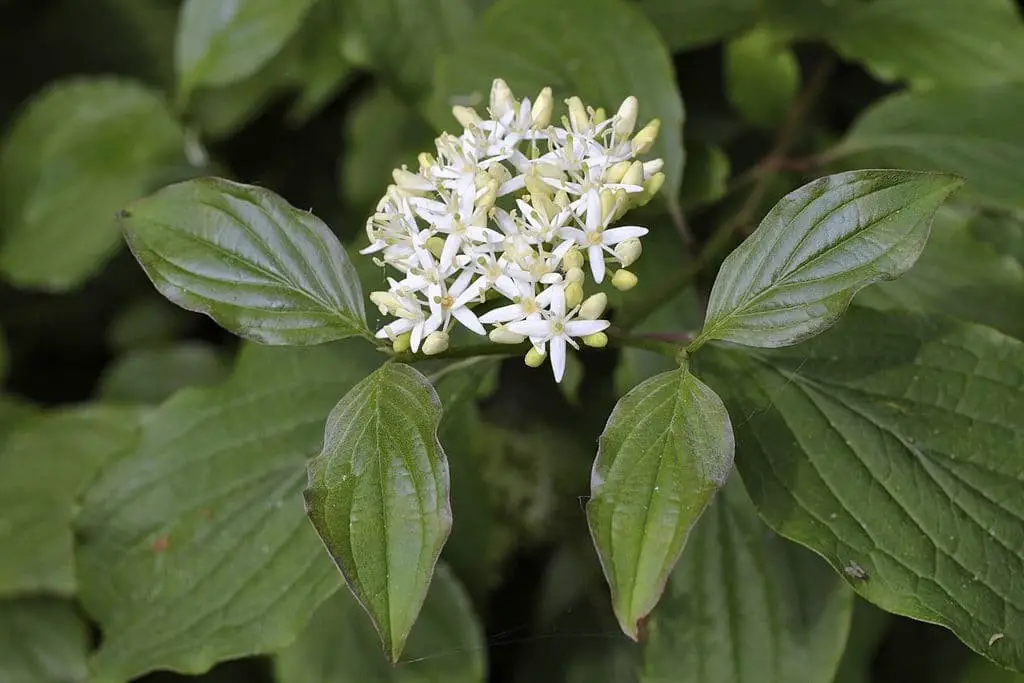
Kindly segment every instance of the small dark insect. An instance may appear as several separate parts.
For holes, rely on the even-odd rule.
[[[868,572],[856,562],[852,562],[843,568],[844,574],[851,579],[859,581],[867,580],[869,576]]]

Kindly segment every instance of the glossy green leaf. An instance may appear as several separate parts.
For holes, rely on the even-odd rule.
[[[315,344],[361,334],[367,335],[361,283],[341,244],[324,223],[307,211],[297,209],[269,190],[215,178],[205,178],[172,185],[133,204],[121,216],[129,246],[161,294],[186,309],[205,313],[234,334],[262,343],[298,345]]]
[[[159,95],[137,83],[109,78],[82,78],[57,82],[35,96],[8,128],[0,150],[0,273],[19,287],[63,291],[76,286],[97,272],[117,249],[120,242],[115,217],[117,210],[148,191],[169,167],[183,162],[184,134]]]
[[[327,420],[323,450],[309,465],[309,483],[304,492],[308,515],[352,591],[372,619],[389,658],[397,662],[425,598],[437,559],[452,526],[448,465],[437,434],[443,407],[429,381],[410,366],[398,363],[387,363],[352,389],[333,409]]]
[[[84,683],[86,679],[86,655],[90,637],[87,624],[79,617],[72,602],[53,598],[37,597],[0,601],[0,679],[5,683]]]
[[[868,284],[897,277],[911,267],[925,246],[933,214],[962,181],[947,175],[911,172],[865,170],[822,177],[786,195],[766,216],[756,231],[724,261],[713,288],[704,325],[699,341],[719,339],[752,346],[775,347],[797,343],[828,328],[843,314],[854,294]]]
[[[636,641],[640,621],[655,607],[692,528],[716,492],[724,484],[733,466],[733,440],[729,417],[719,398],[684,367],[649,378],[625,395],[615,407],[600,438],[591,478],[591,497],[586,509],[588,522],[612,596],[614,611],[624,632]]]
[[[758,27],[726,44],[724,71],[726,93],[731,104],[749,121],[757,125],[770,128],[778,126],[786,117],[800,87],[800,66],[793,51],[768,30]]]
[[[993,86],[937,89],[922,93],[906,92],[889,96],[863,111],[841,143],[829,154],[852,166],[877,165],[957,173],[968,181],[963,194],[975,202],[998,208],[1024,208],[1024,195],[1021,191],[1024,175],[1024,129],[1020,125],[1020,113],[1024,103],[1024,82]]]
[[[136,450],[107,468],[87,492],[77,524],[80,598],[103,632],[103,640],[90,665],[96,683],[119,683],[156,668],[198,674],[222,660],[274,651],[288,644],[304,627],[312,611],[339,586],[337,575],[304,515],[300,492],[305,480],[305,463],[320,448],[323,421],[334,401],[376,364],[378,354],[356,341],[304,349],[245,345],[231,379],[218,387],[183,390],[148,415]]]
[[[819,557],[771,533],[760,520],[736,476],[697,523],[684,556],[670,578],[663,600],[651,617],[649,635],[644,647],[642,683],[831,683],[846,644],[853,604],[853,593]]]
[[[759,0],[639,0],[639,6],[659,30],[666,44],[674,51],[678,51],[706,46],[743,31],[753,26],[758,17]]]
[[[358,101],[346,123],[345,140],[345,154],[341,157],[340,174],[342,183],[341,190],[347,200],[357,207],[364,207],[370,213],[392,181],[392,170],[405,164],[415,169],[417,153],[433,149],[434,132],[418,113],[385,88],[379,87],[369,92]]]
[[[278,683],[483,683],[486,670],[484,637],[467,595],[455,576],[443,563],[439,563],[418,620],[410,634],[403,660],[392,666],[381,652],[374,631],[357,601],[346,591],[339,591],[318,609],[306,630],[295,643],[278,654],[275,665]]]
[[[370,67],[383,73],[383,81],[396,85],[402,91],[408,93],[413,100],[418,100],[429,93],[436,61],[440,56],[457,48],[477,31],[475,27],[479,14],[491,0],[348,0],[344,8],[344,21],[351,24],[367,55]]]
[[[846,7],[828,25],[823,36],[843,57],[864,63],[877,78],[886,81],[908,81],[915,86],[923,88],[945,85],[981,86],[1024,79],[1024,23],[1016,3],[1011,0],[930,0],[925,11],[917,0],[875,0]]]
[[[1009,256],[998,254],[993,248],[977,239],[972,230],[977,212],[962,206],[941,208],[937,215],[928,244],[915,266],[901,278],[865,289],[857,296],[857,303],[883,310],[894,309],[915,310],[950,315],[963,320],[987,325],[1024,340],[1024,265]]]
[[[225,85],[239,81],[251,75],[278,53],[292,35],[298,30],[305,15],[314,4],[314,0],[228,0],[221,2],[210,2],[206,0],[186,0],[181,8],[175,48],[175,64],[178,74],[180,95],[186,98],[197,85]]]
[[[835,329],[799,347],[778,351],[720,348],[702,350],[700,369],[723,395],[736,421],[737,465],[760,514],[778,533],[818,551],[865,598],[888,611],[949,627],[970,647],[1003,665],[1024,670],[1024,552],[1024,354],[1024,343],[987,328],[948,319],[853,308]]]
[[[219,384],[228,375],[229,369],[223,356],[212,346],[196,342],[185,342],[177,345],[152,349],[139,349],[125,353],[107,368],[100,380],[98,395],[102,400],[113,402],[142,403],[159,403],[179,390],[187,387]]]
[[[77,588],[73,556],[72,522],[78,496],[106,462],[133,447],[137,434],[137,415],[133,410],[98,407],[83,407],[56,412],[15,424],[0,446],[0,579],[0,596],[45,592],[71,596]]]
[[[449,109],[455,104],[485,105],[493,78],[504,78],[517,96],[535,98],[542,87],[551,86],[557,103],[575,94],[594,107],[602,106],[614,113],[623,99],[631,94],[639,99],[639,125],[655,117],[661,120],[660,135],[649,155],[665,159],[666,194],[674,200],[681,185],[684,156],[682,142],[683,106],[669,55],[655,28],[639,9],[621,0],[562,0],[554,4],[545,0],[498,0],[484,15],[478,27],[460,43],[458,49],[440,60],[431,108],[432,117],[449,130],[456,125]],[[525,22],[523,17],[543,17],[543,21]]]

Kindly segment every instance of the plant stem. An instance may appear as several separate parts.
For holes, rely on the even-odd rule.
[[[617,322],[624,331],[634,327],[687,286],[691,284],[702,271],[721,258],[731,245],[735,235],[741,228],[752,220],[770,188],[771,181],[784,164],[788,154],[807,115],[821,94],[835,65],[834,57],[827,57],[820,62],[800,94],[794,101],[769,153],[749,172],[754,178],[754,185],[738,212],[718,227],[695,258],[662,283],[648,299],[623,313]]]

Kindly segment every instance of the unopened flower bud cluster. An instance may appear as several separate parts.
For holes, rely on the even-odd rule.
[[[517,344],[529,338],[532,347],[524,359],[529,366],[540,366],[549,355],[557,382],[564,374],[566,346],[607,344],[604,293],[585,296],[589,278],[601,284],[611,263],[613,285],[622,290],[636,285],[636,276],[626,269],[640,257],[644,226],[613,226],[628,209],[648,203],[664,183],[661,160],[639,161],[656,139],[659,123],[656,119],[635,133],[638,101],[629,96],[613,116],[585,106],[576,96],[566,100],[569,114],[554,124],[552,91],[545,87],[535,100],[516,100],[505,82],[497,78],[492,85],[487,119],[468,107],[454,107],[454,115],[465,128],[460,136],[444,134],[436,140],[436,155],[420,154],[418,171],[400,168],[366,227],[371,244],[362,252],[397,270],[401,277],[388,277],[389,289],[370,294],[381,313],[395,317],[376,334],[391,340],[396,351],[444,352],[453,320],[496,343]]]

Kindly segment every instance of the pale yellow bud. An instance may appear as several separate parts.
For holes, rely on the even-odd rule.
[[[561,169],[556,165],[542,162],[533,165],[533,169],[537,175],[548,178],[561,180],[565,177]]]
[[[553,108],[553,99],[552,92],[550,87],[545,87],[540,92],[536,100],[531,107],[531,127],[538,130],[545,128],[550,124]]]
[[[445,240],[437,235],[429,237],[425,244],[428,251],[436,258],[440,259],[442,254]]]
[[[632,162],[625,160],[616,163],[607,169],[605,173],[605,181],[611,183],[620,183],[628,170],[630,169]]]
[[[617,220],[630,210],[630,198],[628,193],[623,189],[619,189],[615,190],[616,197],[615,212],[610,220],[614,221]]]
[[[491,112],[495,118],[500,118],[506,113],[516,108],[516,104],[511,91],[506,82],[499,78],[493,81],[490,96],[490,108]]]
[[[571,267],[566,271],[565,278],[566,282],[571,283],[582,283],[585,276],[584,272],[581,267]]]
[[[536,347],[532,347],[525,356],[524,361],[527,366],[534,368],[540,367],[543,363],[545,359],[545,354],[537,349]]]
[[[500,344],[519,344],[525,340],[524,336],[512,332],[504,326],[498,326],[491,330],[488,336],[492,342]]]
[[[421,171],[426,171],[434,167],[437,163],[435,158],[430,153],[424,152],[418,155],[417,160],[418,158],[419,167]]]
[[[642,253],[642,245],[639,239],[635,238],[630,238],[619,243],[614,249],[615,254],[623,266],[627,267],[635,263]]]
[[[580,304],[583,298],[583,290],[581,282],[573,282],[568,285],[565,290],[565,304],[567,308],[571,309]]]
[[[488,167],[487,173],[498,181],[499,185],[511,180],[511,173],[503,164],[497,163]]]
[[[638,102],[635,96],[628,96],[621,104],[617,112],[613,130],[615,135],[624,138],[632,134],[636,124],[638,109]]]
[[[617,206],[617,197],[615,192],[609,189],[604,189],[600,191],[601,206],[603,221],[605,225],[611,220],[615,213]]]
[[[579,312],[579,317],[583,319],[592,320],[600,319],[606,309],[607,303],[607,294],[600,292],[592,295],[585,300],[582,305]]]
[[[398,336],[393,340],[392,345],[393,351],[396,353],[402,353],[407,351],[410,349],[411,341],[411,334],[409,331]]]
[[[477,200],[477,210],[486,212],[493,206],[496,200],[499,187],[498,181],[488,174],[482,173],[477,176],[478,185],[482,191]]]
[[[636,134],[632,141],[632,148],[635,154],[643,154],[650,150],[656,139],[660,129],[660,119],[654,119]]]
[[[612,285],[617,289],[621,291],[627,291],[636,286],[638,279],[636,275],[629,271],[624,269],[621,269],[616,271],[612,278]]]
[[[592,122],[595,126],[607,120],[607,114],[604,108],[600,107],[593,111]]]
[[[564,210],[568,208],[571,202],[570,198],[566,192],[560,189],[554,196],[554,202],[560,209]]]
[[[446,332],[436,331],[428,335],[423,342],[422,347],[423,353],[427,355],[435,355],[444,352],[449,347],[449,336]]]
[[[526,189],[533,194],[549,195],[553,193],[554,189],[538,177],[534,175],[525,175],[525,181]]]
[[[643,163],[639,161],[636,161],[631,164],[629,168],[622,178],[622,183],[628,185],[643,186],[644,178]]]
[[[568,107],[569,115],[572,129],[578,131],[583,130],[589,127],[590,121],[583,103],[579,97],[573,96],[564,101]]]
[[[550,220],[554,215],[558,213],[558,208],[550,198],[551,197],[538,193],[531,193],[530,201],[532,205],[544,219]]]
[[[643,163],[643,168],[644,178],[648,179],[663,169],[664,165],[663,159],[659,158],[644,162]]]
[[[481,124],[481,118],[473,108],[465,106],[454,106],[451,111],[459,124],[467,128]]]
[[[648,179],[644,184],[644,190],[636,200],[636,206],[644,206],[660,191],[665,181],[665,175],[661,172],[657,172]]]
[[[580,270],[586,261],[583,254],[577,247],[571,247],[562,258],[562,264],[565,270],[569,271],[573,269]]]
[[[379,311],[383,314],[396,310],[400,307],[398,300],[389,292],[383,291],[375,291],[370,294],[370,300],[378,307]]]
[[[584,336],[581,339],[584,344],[590,347],[597,348],[603,348],[607,346],[608,342],[608,336],[603,332],[598,332],[593,334]]]
[[[393,170],[393,178],[399,188],[406,191],[417,192],[425,191],[433,189],[432,184],[425,178],[419,174],[413,173],[404,168]]]

